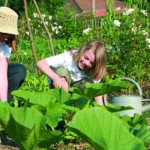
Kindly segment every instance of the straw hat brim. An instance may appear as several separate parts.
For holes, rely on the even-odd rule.
[[[0,7],[0,32],[2,33],[4,33],[16,35],[20,34],[18,32],[18,24],[17,26],[18,21],[18,17],[17,13],[13,10],[7,7]]]

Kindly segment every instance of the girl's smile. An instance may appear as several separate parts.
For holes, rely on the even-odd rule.
[[[91,50],[87,50],[89,51],[86,51],[80,59],[78,65],[79,68],[83,70],[84,69],[90,69],[94,66],[95,60],[95,56],[93,51]]]

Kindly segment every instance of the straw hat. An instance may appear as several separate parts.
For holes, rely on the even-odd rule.
[[[17,28],[18,17],[17,13],[11,9],[7,7],[0,7],[0,32],[2,33],[6,33],[16,35],[18,35],[18,26]]]

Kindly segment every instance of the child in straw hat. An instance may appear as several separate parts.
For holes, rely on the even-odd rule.
[[[11,53],[11,49],[12,50],[16,53],[17,53],[16,49],[15,40],[15,35],[18,35],[18,29],[17,24],[18,20],[18,16],[15,11],[7,7],[0,7],[0,101],[4,102],[7,101],[9,102],[12,98],[11,92],[18,89],[22,84],[24,80],[26,75],[26,71],[23,65],[22,64],[14,63],[8,64]]]

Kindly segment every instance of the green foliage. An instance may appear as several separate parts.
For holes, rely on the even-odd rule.
[[[142,142],[137,138],[132,135],[124,125],[123,122],[109,112],[102,108],[96,107],[88,109],[86,109],[80,110],[82,111],[77,112],[73,118],[72,122],[68,123],[68,126],[71,128],[84,139],[90,143],[97,150],[101,149],[104,150],[110,149],[114,150],[118,149],[119,150],[124,149],[122,150],[135,149],[139,149],[146,150],[146,148]]]
[[[37,3],[39,6],[41,10],[42,7],[45,11],[46,8],[47,12],[48,10],[50,14],[53,15],[56,13],[58,8],[62,6],[65,2],[67,0],[59,0],[55,1],[51,0],[38,0]],[[16,11],[16,12],[20,14],[20,13],[24,11],[24,6],[23,8],[24,2],[23,0],[8,0],[8,2],[7,6],[11,8]],[[34,7],[35,8],[34,4],[32,0],[26,0],[27,2],[27,6],[30,11],[29,10],[29,14],[31,10],[32,13],[33,8],[35,11]],[[0,2],[0,6],[4,6],[5,4],[5,0],[1,0]]]
[[[24,6],[23,8],[24,4],[24,1],[22,0],[7,0],[7,8],[8,7],[9,7],[15,11],[19,14],[24,11]],[[0,6],[5,6],[5,2],[6,0],[1,0],[0,2]],[[26,0],[28,4],[31,0]]]
[[[1,104],[0,107],[1,114],[2,114],[0,118],[0,123],[7,132],[19,146],[22,150],[27,150],[32,149],[37,145],[40,147],[46,147],[48,146],[56,140],[57,137],[61,135],[61,132],[59,131],[48,131],[46,128],[46,120],[49,119],[44,116],[38,111],[33,108],[15,108],[11,107],[7,104]],[[12,127],[13,125],[13,129],[12,131]],[[3,114],[3,119],[2,117]]]
[[[61,11],[58,11],[54,17],[54,18],[53,22],[52,27],[54,23],[54,27],[56,27],[55,33],[54,36],[54,38],[65,38],[67,40],[73,37],[77,37],[77,38],[81,36],[82,36],[83,26],[80,26],[79,22],[76,22],[76,18],[72,17],[72,15],[74,12],[69,9],[70,8],[66,9],[65,10],[65,13],[62,13],[62,11],[64,10],[60,10],[63,9],[65,8],[62,8],[59,10]],[[59,28],[61,25],[61,30],[59,30]],[[56,23],[56,26],[55,25]]]
[[[121,81],[116,79],[117,80],[110,80],[104,83],[87,84],[86,84],[84,89],[81,90],[81,89],[73,87],[69,90],[72,92],[77,93],[83,96],[85,96],[90,99],[94,98],[95,97],[100,95],[109,94],[118,90],[122,88],[127,88],[128,86],[125,82]]]
[[[68,9],[64,12],[62,7],[58,7],[56,14],[50,17],[50,13],[44,7],[40,7],[40,9],[44,19],[44,21],[48,23],[48,28],[52,35],[55,54],[58,54],[67,50],[76,49],[84,43],[90,40],[94,39],[98,39],[102,41],[106,46],[107,50],[107,78],[112,79],[124,76],[132,78],[136,81],[142,86],[143,92],[143,96],[147,98],[149,97],[148,87],[149,85],[148,81],[150,80],[149,63],[149,31],[150,33],[149,22],[150,18],[149,14],[150,10],[149,3],[146,3],[146,1],[137,1],[139,2],[134,4],[134,1],[127,1],[125,4],[128,6],[134,6],[133,9],[128,9],[131,11],[126,11],[123,13],[116,14],[112,13],[111,8],[106,17],[95,19],[101,23],[92,27],[89,21],[95,22],[92,15],[90,18],[81,17],[76,19],[71,16],[74,12],[73,12]],[[36,71],[35,61],[34,60],[29,39],[29,37],[26,33],[27,31],[26,22],[23,22],[24,18],[19,20],[20,30],[20,34],[18,38],[18,51],[21,53],[18,55],[13,55],[11,59],[13,61],[17,61],[23,63],[29,71],[34,76],[33,81],[27,79],[26,85],[32,87],[33,84],[34,88],[37,82],[36,88],[39,92],[38,87],[39,85],[41,90],[43,85],[40,86],[38,80],[43,81],[41,80],[45,77],[37,78]],[[38,59],[43,59],[43,58],[51,56],[51,50],[49,41],[46,33],[41,22],[40,18],[35,15],[36,11],[34,6],[32,2],[30,2],[28,7],[32,10],[29,13],[30,21],[34,38],[34,41]],[[118,26],[113,22],[116,20],[120,22],[120,26]],[[130,88],[130,91],[134,92],[135,91]],[[87,31],[83,33],[86,28]]]
[[[77,48],[83,43],[93,39],[99,39],[106,45],[107,49],[107,54],[108,58],[107,69],[109,77],[113,79],[124,76],[132,78],[141,83],[149,80],[150,75],[148,70],[149,66],[149,31],[150,33],[149,22],[150,18],[149,13],[150,9],[149,5],[145,5],[147,1],[138,1],[136,4],[132,1],[127,1],[125,4],[132,7],[123,13],[114,14],[110,7],[106,17],[94,19],[92,15],[90,18],[81,17],[79,18],[72,17],[73,12],[66,8],[60,7],[59,6],[55,14],[56,15],[51,15],[44,7],[40,7],[42,2],[38,2],[43,18],[46,23],[49,30],[52,35],[54,48],[56,54],[60,53],[66,50]],[[30,21],[31,25],[38,57],[40,59],[51,55],[51,49],[49,49],[50,46],[47,35],[33,5],[33,3],[29,3],[29,9],[31,10],[29,13]],[[29,42],[29,38],[27,34],[26,35],[27,30],[26,23],[20,20],[20,40],[18,40],[21,51],[26,50],[24,47],[24,40],[21,38],[28,38],[25,42]],[[100,25],[94,25],[94,21],[100,21]],[[115,21],[119,21],[120,25],[115,24]],[[93,21],[93,26],[87,21]],[[31,49],[29,45],[27,49]],[[63,12],[65,8],[65,13]],[[87,30],[86,32],[83,30]],[[21,19],[24,20],[24,18]]]
[[[68,9],[64,10],[62,6],[63,0],[55,1],[50,0],[46,1],[37,1],[44,20],[49,30],[52,35],[55,54],[59,54],[65,50],[77,49],[82,44],[93,39],[99,39],[106,45],[108,58],[106,83],[94,84],[87,85],[85,89],[70,89],[71,95],[60,89],[50,90],[47,82],[47,78],[42,74],[39,78],[37,72],[29,38],[27,26],[25,19],[24,14],[18,6],[22,6],[23,1],[14,0],[9,2],[16,11],[20,12],[19,25],[20,34],[17,38],[19,55],[12,54],[11,61],[19,62],[25,65],[27,72],[27,76],[20,90],[14,92],[14,101],[11,103],[16,107],[0,104],[0,123],[17,144],[23,149],[31,149],[36,146],[41,147],[48,146],[57,141],[80,139],[81,137],[96,148],[98,149],[103,148],[108,149],[112,148],[117,149],[123,145],[122,143],[128,143],[123,146],[132,146],[136,149],[138,148],[143,149],[150,143],[149,139],[150,133],[147,127],[147,122],[145,118],[149,117],[149,113],[145,113],[141,116],[136,114],[133,118],[126,116],[120,117],[118,111],[129,109],[133,109],[130,107],[117,107],[110,105],[99,108],[97,104],[90,100],[94,97],[100,94],[111,93],[121,88],[127,87],[124,83],[116,80],[113,81],[108,79],[115,79],[123,76],[132,78],[144,86],[143,96],[149,98],[149,91],[148,86],[150,78],[149,65],[149,58],[150,42],[149,44],[150,32],[149,24],[150,16],[149,14],[150,10],[149,4],[147,0],[138,0],[134,1],[130,0],[126,0],[126,5],[133,10],[128,15],[127,12],[116,14],[113,13],[113,9],[108,8],[107,16],[95,19],[101,22],[99,25],[91,26],[86,17],[78,18],[78,21],[72,17],[73,12]],[[28,1],[29,19],[31,24],[36,52],[38,59],[42,59],[51,56],[51,50],[48,38],[44,28],[33,4],[33,1]],[[63,121],[67,127],[63,128],[64,132],[60,133],[59,120],[60,116],[63,120]],[[89,20],[94,20],[93,16],[90,16]],[[0,1],[0,5],[2,5],[4,1]],[[135,91],[130,90],[132,94]],[[115,21],[119,22],[119,26]]]
[[[102,93],[107,93],[115,91],[121,88],[125,88],[126,86],[123,81],[117,80],[119,81],[108,81],[102,84],[99,84],[99,88],[96,84],[86,86],[84,91],[88,91],[86,97],[82,95],[82,92],[74,93],[70,94],[66,92],[62,89],[53,89],[48,91],[42,92],[38,92],[27,90],[22,90],[14,91],[13,94],[17,97],[18,101],[25,102],[19,107],[12,107],[8,104],[0,104],[0,123],[2,126],[11,137],[19,146],[21,148],[25,150],[32,149],[36,146],[36,147],[40,147],[47,148],[52,144],[57,141],[62,141],[63,139],[72,140],[81,137],[86,141],[97,149],[104,149],[112,147],[112,149],[122,149],[122,145],[126,145],[136,150],[137,146],[144,150],[146,145],[150,142],[148,139],[150,133],[146,127],[145,117],[148,115],[141,117],[135,116],[133,120],[129,117],[123,118],[122,121],[117,112],[128,108],[119,107],[108,105],[107,107],[103,106],[100,107],[93,102],[90,91],[94,91],[99,89]],[[65,126],[59,127],[60,122],[64,123]],[[97,93],[94,93],[93,96],[97,96]],[[109,112],[115,112],[114,115]],[[14,127],[12,131],[12,126]],[[120,142],[113,142],[118,141]]]
[[[0,2],[0,6],[4,6],[5,4],[5,0],[1,0]]]
[[[60,7],[64,6],[62,5],[67,1],[65,0],[56,0],[58,1],[50,0],[40,0],[40,2],[38,3],[41,9],[41,7],[40,3],[44,4],[43,5],[43,9],[44,7],[49,11],[50,15],[55,15]]]
[[[137,137],[141,139],[143,143],[147,146],[149,145],[150,141],[149,136],[150,138],[150,133],[147,128],[148,122],[145,118],[146,118],[150,117],[150,113],[148,112],[147,112],[142,115],[142,116],[138,114],[135,114],[133,118],[128,117],[130,116],[124,115],[122,118],[122,120],[130,125],[130,132]]]

